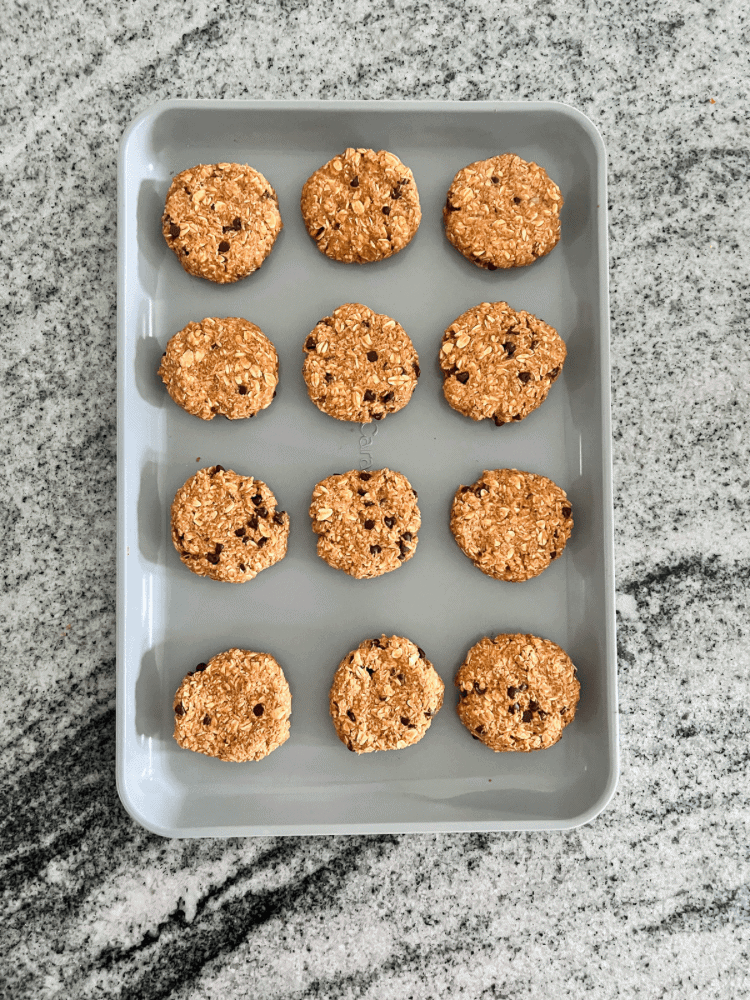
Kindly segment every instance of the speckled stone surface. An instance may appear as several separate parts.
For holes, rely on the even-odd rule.
[[[0,213],[2,457],[2,722],[0,996],[14,998],[378,998],[722,998],[750,997],[750,854],[748,587],[750,579],[750,285],[748,266],[750,136],[747,125],[748,16],[741,2],[615,2],[601,7],[449,0],[445,3],[269,0],[248,4],[72,1],[52,20],[47,4],[6,5],[0,42]],[[551,99],[575,104],[597,123],[609,151],[615,491],[622,756],[621,786],[609,808],[592,824],[571,833],[186,842],[161,840],[138,827],[120,807],[114,783],[116,146],[127,121],[156,100],[172,97]]]

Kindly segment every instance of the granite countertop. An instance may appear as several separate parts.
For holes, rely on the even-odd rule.
[[[731,999],[750,995],[748,652],[750,370],[747,235],[750,222],[746,12],[738,2],[605,5],[586,14],[560,3],[416,3],[267,0],[251,5],[143,1],[106,6],[75,0],[51,23],[47,7],[36,1],[6,9],[0,65],[4,99],[0,129],[3,464],[2,732],[3,834],[0,996],[18,998],[393,998],[686,997]],[[601,129],[609,154],[615,504],[622,775],[614,800],[593,823],[569,833],[185,841],[163,840],[134,824],[119,803],[114,783],[116,148],[127,122],[157,100],[176,96],[238,98],[417,98],[558,100],[580,107]]]

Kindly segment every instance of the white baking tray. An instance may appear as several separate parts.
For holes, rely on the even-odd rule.
[[[147,110],[128,127],[120,147],[118,202],[118,525],[117,784],[125,808],[146,828],[171,837],[568,828],[592,819],[612,797],[617,777],[617,724],[610,432],[605,152],[593,123],[571,107],[550,103],[169,101]],[[578,667],[582,690],[578,714],[557,745],[543,752],[495,754],[471,737],[456,717],[454,674],[472,643],[499,632],[530,632],[561,644]],[[566,367],[541,408],[519,424],[472,423],[445,404],[437,358],[443,331],[467,307],[502,299],[555,325],[568,344]],[[161,235],[161,213],[172,176],[193,164],[244,161],[262,171],[278,193],[284,228],[270,257],[256,274],[233,285],[219,286],[185,274]],[[319,253],[305,231],[299,209],[300,188],[311,172],[346,146],[390,149],[414,171],[423,210],[422,226],[408,248],[387,261],[363,266],[336,264]],[[562,240],[552,253],[526,269],[486,272],[467,262],[444,238],[441,209],[452,177],[463,165],[507,150],[543,165],[563,191]],[[260,763],[230,764],[182,750],[173,742],[173,692],[185,673],[218,652],[234,646],[270,652],[281,662],[293,694],[290,741]],[[393,316],[403,325],[419,351],[422,377],[405,410],[366,428],[332,420],[309,402],[301,374],[304,340],[319,319],[351,300]],[[288,556],[249,584],[231,585],[196,577],[181,564],[169,537],[169,506],[176,490],[198,468],[215,463],[266,480],[292,518]],[[515,467],[549,476],[566,490],[573,504],[575,529],[564,555],[533,581],[512,585],[483,576],[460,551],[449,532],[449,506],[456,486],[474,482],[484,468]],[[446,683],[446,702],[422,742],[406,750],[355,756],[338,741],[327,713],[329,685],[339,660],[365,637],[404,634],[423,647]],[[402,470],[418,491],[423,521],[417,555],[397,571],[374,580],[355,581],[318,560],[307,511],[313,485],[326,475],[362,466]],[[209,316],[242,316],[257,324],[273,341],[280,357],[280,383],[274,404],[252,421],[200,421],[171,402],[156,372],[166,342],[185,323]]]

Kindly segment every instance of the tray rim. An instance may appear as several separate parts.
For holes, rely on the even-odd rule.
[[[579,109],[560,101],[360,100],[241,100],[175,98],[157,102],[137,114],[127,125],[120,140],[117,157],[117,441],[116,640],[116,786],[121,803],[129,816],[148,831],[166,838],[188,839],[263,836],[308,836],[538,831],[571,830],[589,823],[604,811],[615,795],[619,779],[619,726],[615,599],[615,566],[612,454],[608,220],[606,147],[596,125]],[[159,115],[168,110],[212,110],[248,111],[371,112],[493,112],[514,113],[555,112],[576,122],[592,141],[597,156],[597,193],[601,212],[596,224],[603,243],[598,263],[600,342],[600,425],[602,433],[602,514],[604,543],[605,665],[609,689],[604,711],[609,724],[610,764],[608,781],[596,801],[579,815],[559,820],[343,823],[324,825],[299,824],[172,828],[159,825],[144,814],[130,797],[125,769],[125,664],[127,609],[125,600],[127,569],[124,506],[126,486],[124,472],[125,383],[125,339],[126,251],[125,179],[130,144],[135,136]]]

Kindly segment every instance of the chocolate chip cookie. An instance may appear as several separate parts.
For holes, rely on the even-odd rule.
[[[356,470],[330,476],[315,485],[310,512],[313,531],[320,536],[317,545],[318,555],[332,567],[358,579],[373,578],[395,570],[414,555],[418,542],[417,533],[422,522],[415,493],[405,475],[386,469],[363,471]]]
[[[306,228],[321,252],[330,258],[345,263],[363,263],[385,259],[403,249],[415,235],[421,219],[421,212],[417,188],[411,171],[392,152],[349,148],[316,171],[305,183],[301,197],[301,209]]]
[[[575,668],[566,653],[554,642],[526,634],[499,634],[494,640],[486,637],[471,647],[454,681],[459,691],[458,716],[471,734],[495,751],[530,751],[550,747],[560,739],[563,730],[574,718],[579,699],[580,687]]]
[[[171,507],[171,527],[172,539],[183,563],[195,574],[226,582],[239,583],[254,579],[260,572],[281,560],[286,554],[290,523],[288,513],[276,510],[276,498],[266,483],[249,476],[243,476],[217,465],[200,470],[179,489]]]
[[[239,762],[260,760],[284,743],[289,737],[291,706],[291,693],[283,672],[277,661],[269,654],[233,648],[213,657],[206,663],[201,663],[185,677],[175,695],[173,707],[175,717],[174,738],[181,747],[227,761]]]
[[[447,238],[466,258],[482,268],[491,270],[529,265],[552,250],[560,239],[560,210],[564,204],[560,190],[542,167],[510,153],[467,165],[456,174],[448,192],[443,214]]]
[[[460,548],[482,572],[498,580],[521,582],[539,575],[563,550],[570,536],[573,525],[571,505],[564,491],[551,480],[543,476],[511,469],[484,471],[481,478],[471,486],[460,486],[454,497],[450,518],[451,530]]]
[[[168,246],[173,250],[185,271],[217,283],[231,283],[245,277],[258,269],[269,254],[282,227],[276,194],[264,176],[250,166],[231,163],[198,165],[176,175],[168,191],[162,222],[162,231]]]
[[[566,346],[556,330],[530,313],[514,311],[506,302],[484,303],[466,311],[453,322],[444,334],[439,357],[444,379],[443,391],[447,401],[454,409],[476,421],[491,417],[497,426],[521,420],[544,402],[551,386],[561,373],[566,356]]]
[[[361,304],[349,303],[339,307],[329,316],[319,322],[304,343],[305,358],[303,372],[309,396],[319,409],[337,419],[366,423],[380,419],[403,408],[409,401],[416,386],[420,371],[417,353],[408,335],[396,321]]]
[[[158,371],[172,399],[185,410],[205,420],[211,420],[217,414],[233,419],[249,418],[269,406],[275,394],[278,381],[278,357],[274,346],[256,325],[242,318],[206,318],[200,323],[192,322],[172,337],[168,343]]]
[[[404,637],[383,635],[378,639],[365,640],[342,660],[337,669],[330,692],[330,712],[339,739],[352,751],[359,754],[380,750],[401,749],[413,745],[423,737],[443,702],[444,684],[421,648]]]

